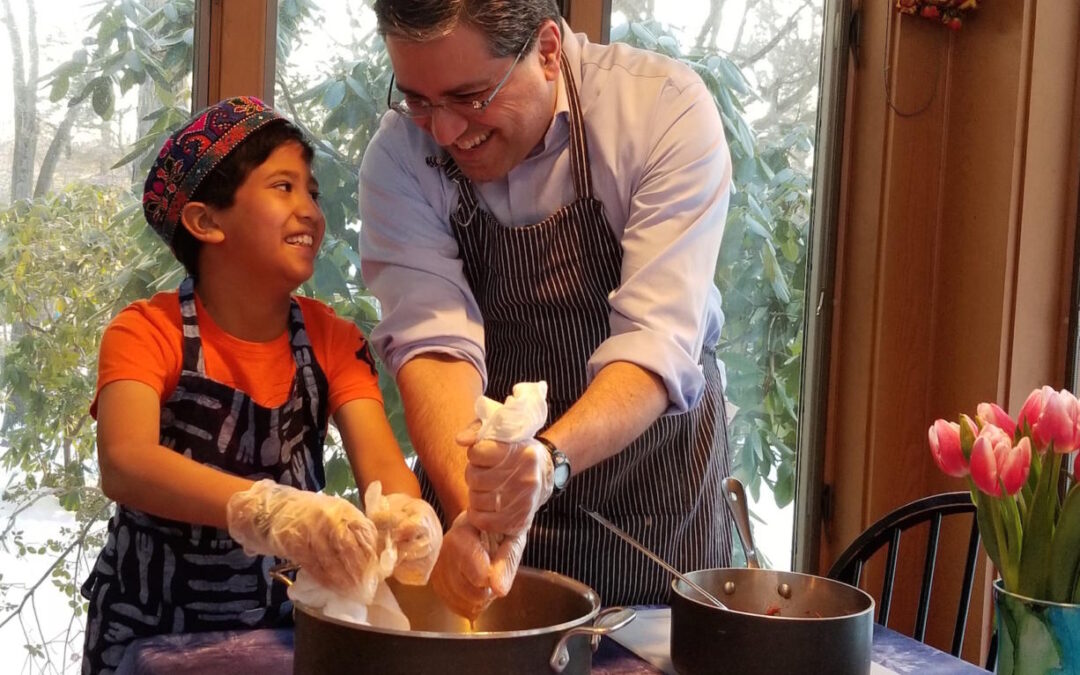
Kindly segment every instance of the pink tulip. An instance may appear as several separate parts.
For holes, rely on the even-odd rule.
[[[960,427],[958,423],[953,423],[939,418],[928,430],[929,443],[932,455],[941,470],[948,475],[961,478],[969,473],[967,463],[962,451],[960,439]]]
[[[1059,393],[1047,385],[1032,392],[1022,408],[1017,420],[1022,429],[1025,424],[1030,428],[1032,438],[1038,448],[1042,449],[1053,443],[1055,452],[1068,453],[1080,447],[1080,403],[1073,394],[1063,389]]]
[[[992,424],[1000,428],[1011,437],[1014,437],[1017,424],[1012,419],[1001,407],[994,403],[980,403],[977,407],[977,416],[982,422]]]
[[[1016,420],[1019,427],[1026,432],[1028,430],[1033,429],[1041,416],[1045,407],[1047,397],[1055,392],[1050,386],[1045,386],[1032,391],[1021,408]]]
[[[1051,396],[1036,427],[1036,438],[1044,438],[1053,443],[1055,453],[1068,453],[1080,447],[1080,402],[1069,392],[1063,389]]]
[[[1030,440],[1025,436],[1014,446],[1003,430],[992,425],[987,425],[976,439],[972,450],[970,470],[972,478],[978,488],[985,493],[996,496],[1014,495],[1026,482],[1030,470],[1031,452]]]

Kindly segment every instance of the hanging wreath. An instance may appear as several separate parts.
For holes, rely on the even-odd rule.
[[[962,17],[965,12],[977,9],[979,0],[896,0],[896,8],[900,13],[914,15],[933,20],[938,20],[953,30],[959,30],[962,25]]]

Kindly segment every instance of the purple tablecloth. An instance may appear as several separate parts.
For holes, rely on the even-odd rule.
[[[214,673],[254,673],[258,675],[293,675],[293,634],[291,629],[233,631],[159,636],[138,641],[128,649],[117,675],[204,675]],[[874,625],[873,661],[898,672],[943,675],[985,675],[986,671],[884,627]],[[612,640],[604,638],[594,656],[592,674],[597,675],[654,675],[662,672]]]

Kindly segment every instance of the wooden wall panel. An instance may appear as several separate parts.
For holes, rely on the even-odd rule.
[[[822,532],[822,570],[867,525],[890,510],[920,496],[965,486],[940,474],[929,456],[925,431],[933,419],[972,411],[978,401],[996,400],[1014,412],[1034,385],[1063,385],[1066,313],[1077,202],[1077,36],[1080,32],[1080,4],[1027,0],[986,4],[957,34],[929,21],[895,15],[890,3],[864,2],[860,59],[852,69],[853,94],[849,99],[844,204],[839,241],[826,474],[835,494],[834,517]],[[923,545],[917,541],[901,557],[912,562],[901,572],[900,587],[915,587]],[[895,607],[895,626],[905,629],[913,620],[914,602]],[[980,630],[975,626],[964,654],[978,661]],[[950,557],[963,554],[963,536],[948,536]],[[946,646],[938,624],[931,643]],[[975,620],[982,618],[986,603],[976,603]],[[886,80],[890,88],[894,111],[886,103]],[[881,572],[869,573],[872,588]],[[942,590],[957,580],[945,577]]]

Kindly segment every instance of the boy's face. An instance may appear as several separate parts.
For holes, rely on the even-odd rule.
[[[214,219],[225,235],[224,243],[229,261],[250,271],[260,283],[288,283],[290,292],[310,278],[314,271],[314,262],[325,232],[325,219],[317,201],[318,187],[299,143],[290,142],[277,147],[264,162],[253,170],[236,191],[232,206],[215,212]]]

